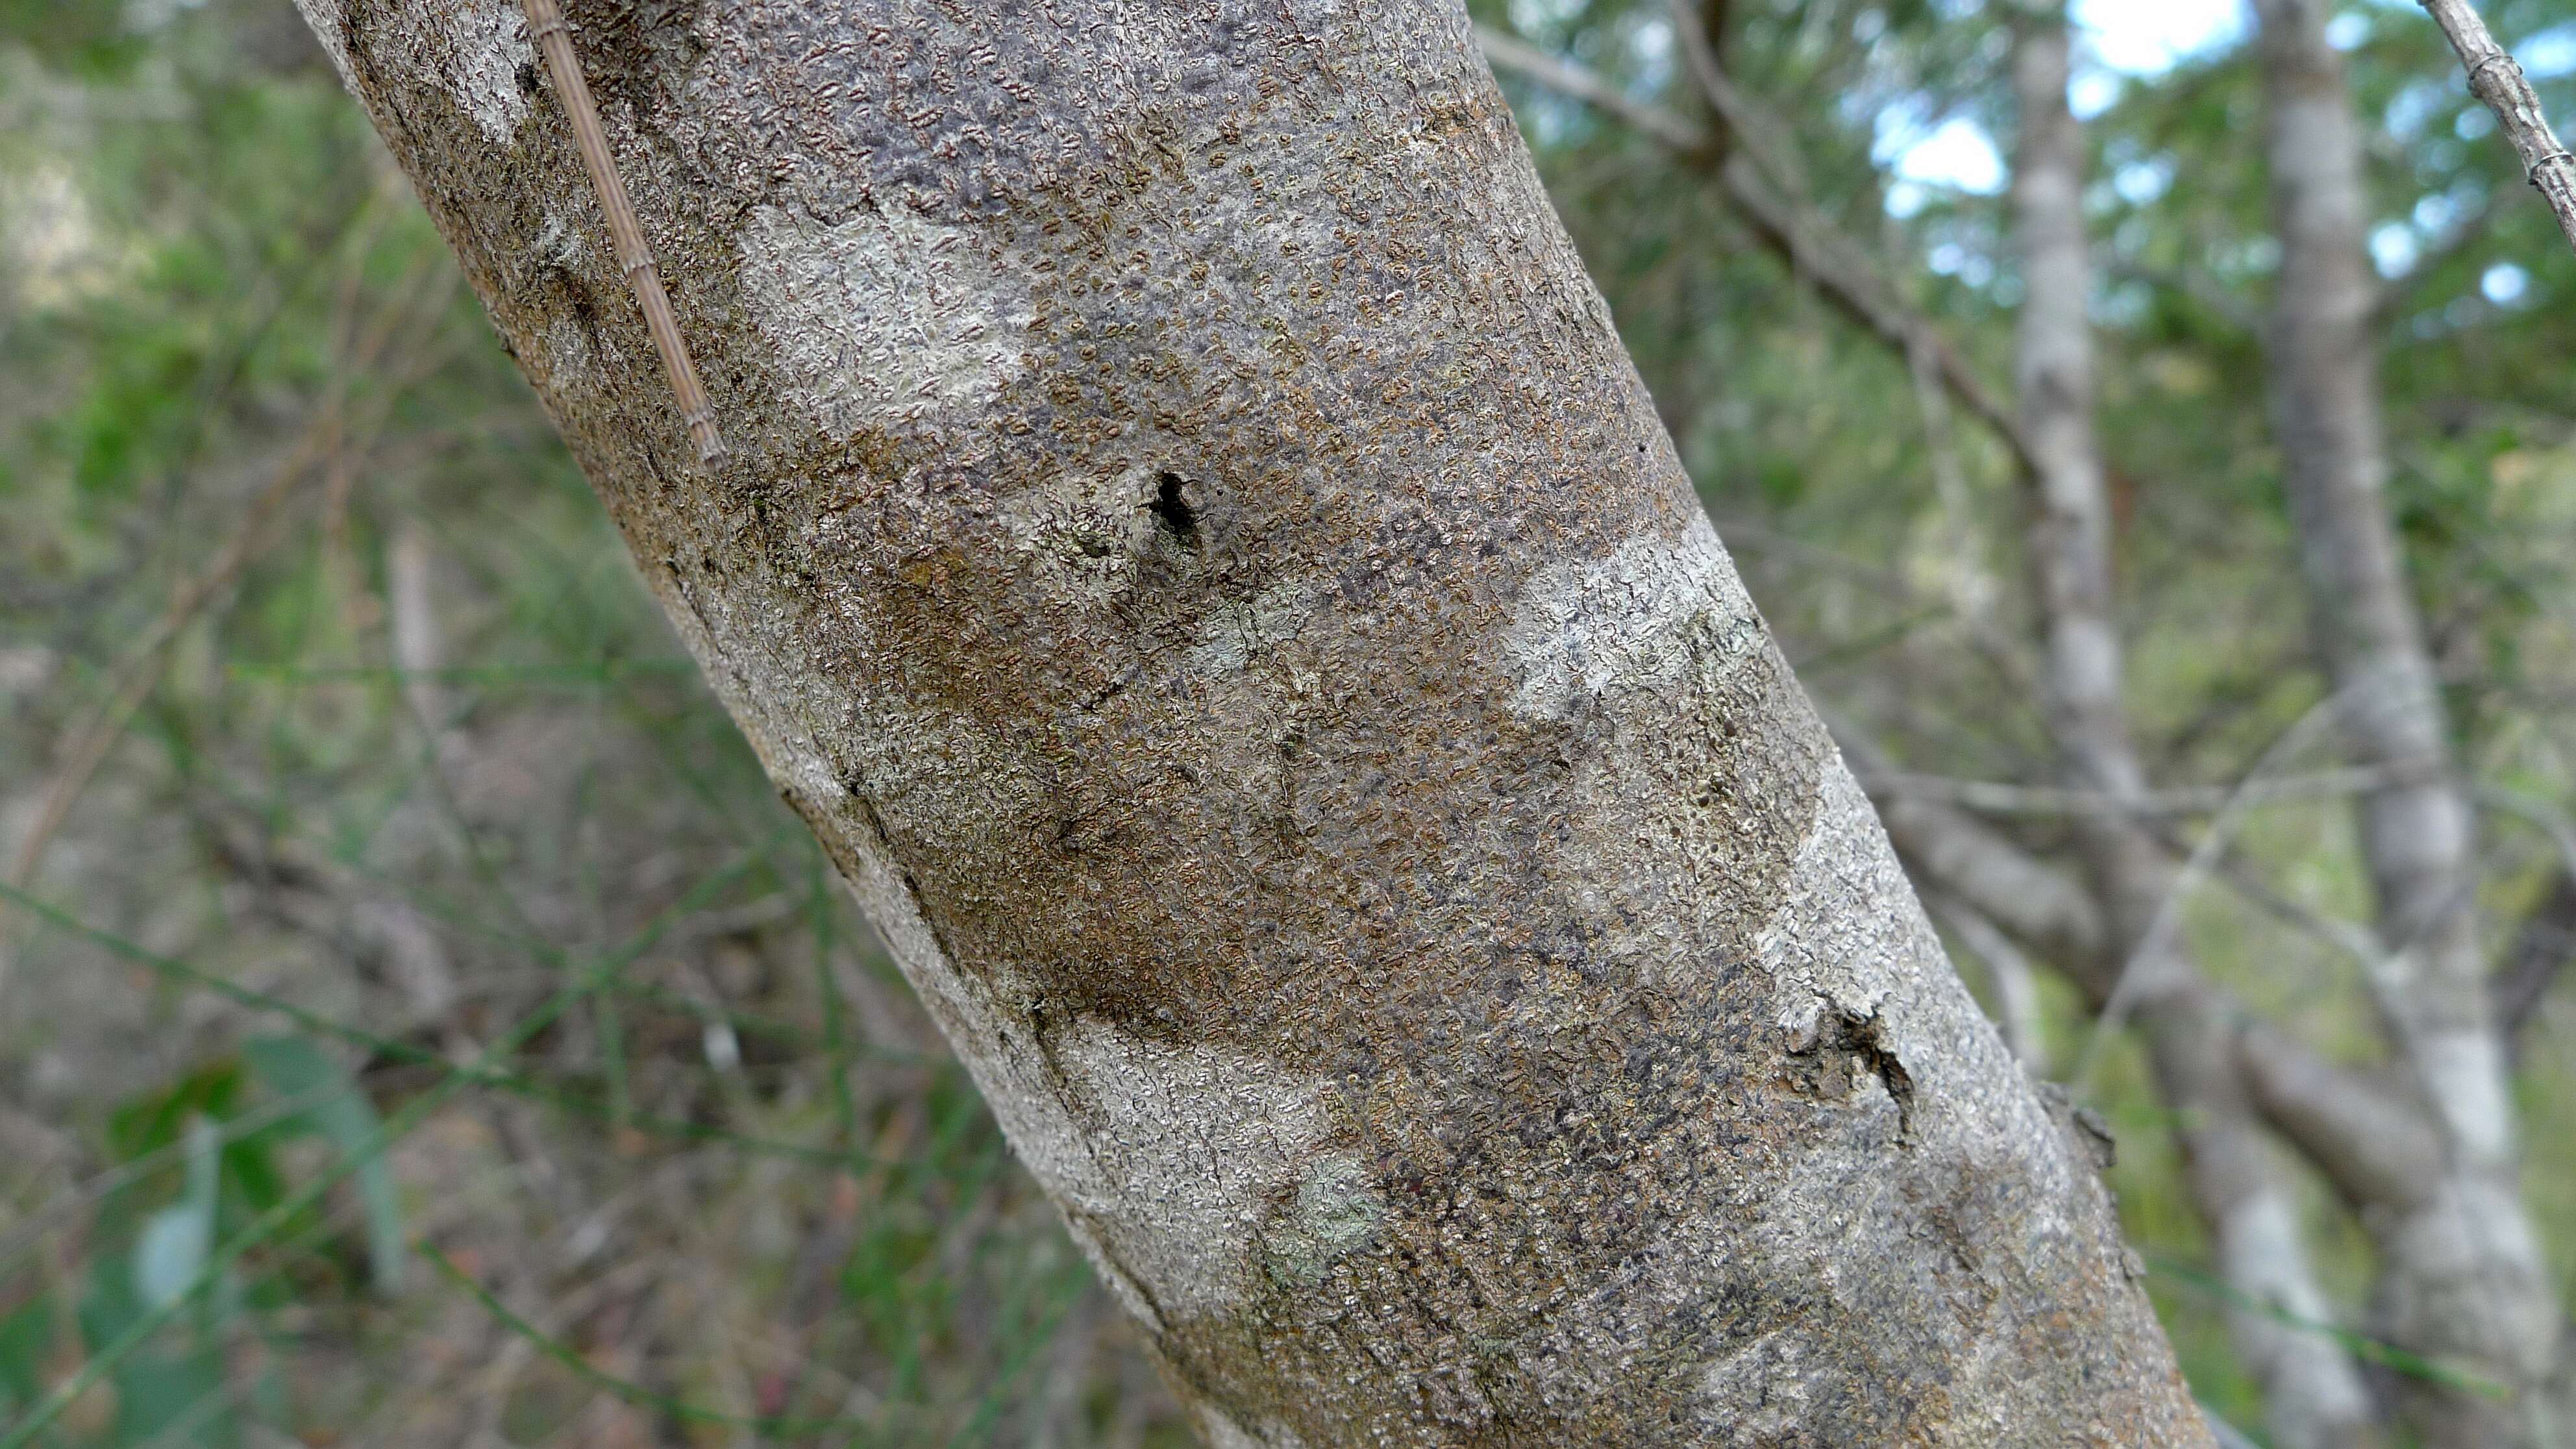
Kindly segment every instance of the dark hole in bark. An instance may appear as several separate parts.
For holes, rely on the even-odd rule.
[[[1187,547],[1195,547],[1198,539],[1199,514],[1184,495],[1189,483],[1177,473],[1164,471],[1157,474],[1155,497],[1147,504],[1160,526],[1172,535],[1175,541]]]

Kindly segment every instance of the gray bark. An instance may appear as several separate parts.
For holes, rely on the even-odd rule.
[[[2041,3],[2020,15],[2013,64],[2019,128],[2011,199],[2025,289],[2017,323],[2017,391],[2021,432],[2031,448],[2033,500],[2029,533],[2052,725],[2071,787],[2099,792],[2104,806],[2073,817],[2075,844],[2107,917],[2105,973],[2133,972],[2144,986],[2136,1015],[2162,1094],[2176,1121],[2187,1185],[2211,1235],[2217,1271],[2246,1301],[2313,1324],[2333,1317],[2308,1260],[2294,1186],[2273,1158],[2237,1069],[2229,1004],[2210,988],[2183,943],[2156,924],[2177,886],[2175,866],[2141,820],[2149,779],[2129,732],[2111,558],[2109,495],[2094,426],[2094,349],[2088,313],[2092,277],[2082,216],[2083,144],[2068,102],[2069,37],[2063,8]],[[2343,1449],[2373,1442],[2375,1411],[2354,1363],[2332,1337],[2241,1308],[2229,1315],[2230,1334],[2244,1363],[2263,1391],[2274,1440],[2286,1449]]]
[[[2348,753],[2386,781],[2359,799],[2360,834],[2390,968],[2377,984],[2392,1048],[2443,1148],[2439,1183],[2417,1201],[2364,1204],[2382,1259],[2381,1304],[2388,1332],[2416,1351],[2457,1358],[2509,1387],[2501,1401],[2409,1380],[2422,1432],[2435,1445],[2515,1445],[2556,1439],[2543,1393],[2560,1342],[2561,1318],[2518,1186],[2506,1057],[2490,1011],[2474,915],[2473,810],[2457,773],[2436,681],[2382,494],[2386,469],[2378,402],[2360,133],[2338,57],[2323,35],[2329,9],[2319,0],[2258,0],[2270,183],[2282,258],[2268,342],[2275,424],[2318,652],[2330,684],[2340,693]]]
[[[423,197],[719,695],[847,876],[1032,1170],[1215,1444],[2207,1444],[2071,1128],[2041,1104],[1948,969],[1872,815],[1744,597],[1452,3],[1045,5],[723,3],[570,7],[605,124],[732,453],[700,473],[509,0],[305,0],[307,14]]]
[[[2420,0],[2461,59],[2469,88],[2488,108],[2524,166],[2527,179],[2542,196],[2571,245],[2576,245],[2576,159],[2552,131],[2538,97],[2514,57],[2497,43],[2470,0]]]

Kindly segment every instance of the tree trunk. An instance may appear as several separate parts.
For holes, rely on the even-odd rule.
[[[2371,320],[2374,289],[2364,261],[2368,210],[2358,126],[2320,0],[2259,0],[2271,194],[2283,251],[2268,345],[2276,429],[2316,642],[2355,763],[2382,770],[2388,782],[2361,799],[2359,828],[2389,964],[2377,984],[2393,1050],[2443,1148],[2441,1177],[2403,1202],[2363,1202],[2382,1257],[2381,1301],[2388,1331],[2414,1350],[2458,1359],[2511,1390],[2501,1400],[2409,1380],[2428,1442],[2462,1446],[2533,1444],[2555,1439],[2542,1396],[2560,1342],[2561,1318],[2516,1181],[2515,1132],[2503,1050],[2489,1009],[2474,916],[2474,817],[2451,754],[2448,727],[2383,495],[2385,464]]]
[[[2095,955],[2093,996],[2108,1000],[2124,971],[2137,975],[2138,1020],[2162,1094],[2176,1121],[2187,1185],[2211,1235],[2218,1273],[2250,1306],[2229,1315],[2230,1333],[2248,1370],[2262,1387],[2275,1441],[2286,1449],[2346,1449],[2374,1441],[2373,1408],[2353,1361],[2330,1335],[2290,1326],[2274,1314],[2318,1324],[2333,1317],[2309,1264],[2293,1188],[2272,1158],[2237,1070],[2229,1011],[2176,935],[2157,924],[2176,887],[2176,869],[2134,812],[2147,791],[2147,772],[2131,741],[2123,694],[2122,644],[2113,606],[2109,499],[2094,424],[2094,350],[2088,311],[2092,279],[2082,215],[2083,137],[2068,104],[2069,37],[2063,8],[2041,3],[2019,18],[2014,66],[2019,128],[2011,192],[2025,288],[2016,331],[2018,419],[2031,454],[2035,495],[2029,529],[2052,727],[2073,786],[2100,793],[2108,808],[2075,817],[2076,847],[2104,910],[2104,949]]]
[[[1211,0],[1139,10],[1072,0],[1013,13],[936,0],[570,6],[608,130],[731,454],[700,472],[516,14],[496,0],[305,0],[308,15],[421,193],[717,691],[857,892],[1032,1170],[1215,1444],[2207,1444],[2072,1131],[2046,1112],[1949,970],[1871,814],[1741,591],[1451,1]]]

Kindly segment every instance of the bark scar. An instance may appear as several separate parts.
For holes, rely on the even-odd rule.
[[[1876,1013],[1855,1015],[1828,1007],[1813,1020],[1792,1030],[1787,1048],[1794,1084],[1822,1100],[1839,1101],[1851,1091],[1854,1067],[1877,1078],[1898,1112],[1897,1145],[1912,1143],[1916,1085],[1886,1036],[1883,1018]]]

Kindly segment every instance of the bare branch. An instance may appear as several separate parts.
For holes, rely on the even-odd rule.
[[[2033,454],[2011,410],[1930,320],[1898,303],[1891,290],[1861,258],[1867,254],[1827,219],[1788,200],[1760,174],[1762,168],[1740,151],[1729,152],[1708,129],[1667,109],[1633,99],[1592,73],[1483,26],[1475,32],[1490,64],[1599,109],[1658,141],[1716,180],[1723,194],[1761,242],[1838,309],[1888,347],[1902,363],[1925,353],[1946,391],[2003,443],[2025,475],[2034,469]],[[1724,105],[1712,98],[1712,107],[1741,106],[1740,95],[1729,87]]]
[[[2010,1052],[2035,1074],[2045,1073],[2047,1052],[2044,1014],[2039,1001],[2035,967],[2010,937],[1983,914],[1948,892],[1927,892],[1927,903],[1938,921],[1984,964],[1996,998],[1996,1021]]]
[[[2508,1052],[2519,1061],[2531,1021],[2552,984],[2576,955],[2576,876],[2559,874],[2540,903],[2524,918],[2489,985],[2490,1003]]]
[[[2555,137],[2540,102],[2516,60],[2499,45],[2469,0],[2419,0],[2464,63],[2470,91],[2490,109],[2525,167],[2527,179],[2542,195],[2572,246],[2576,244],[2576,157]]]
[[[2362,1075],[2327,1061],[2290,1037],[2260,1024],[2249,1023],[2238,1032],[2239,1059],[2244,1078],[2264,1116],[2299,1148],[2353,1204],[2407,1208],[2420,1205],[2445,1172],[2443,1151],[2422,1113]]]
[[[1974,816],[1937,801],[1884,791],[1879,784],[1889,773],[1883,756],[1846,721],[1827,716],[1838,745],[1878,807],[1883,825],[1911,874],[1931,888],[1956,898],[2082,982],[2102,953],[2107,931],[2095,901],[2076,879],[2040,861]]]
[[[2338,717],[2349,689],[2317,703],[2272,742],[2210,822],[2200,841],[2170,882],[2146,930],[2120,967],[2070,1079],[2080,1090],[2101,1058],[2102,1051],[2139,994],[2168,985],[2140,968],[2168,960],[2167,946],[2179,928],[2179,907],[2203,878],[2211,873],[2226,842],[2257,798],[2254,792],[2276,763],[2291,757]]]
[[[1479,26],[1474,33],[1489,63],[1498,70],[1510,72],[1604,112],[1672,149],[1693,155],[1718,148],[1719,139],[1696,122],[1653,103],[1636,100],[1594,74],[1502,32]]]
[[[1871,790],[1945,801],[1989,815],[2058,817],[2100,815],[2128,817],[2211,813],[2240,797],[2264,801],[2352,795],[2375,788],[2385,780],[2382,772],[2365,769],[2332,769],[2281,777],[2240,786],[2188,786],[2146,790],[2133,796],[2117,796],[2099,789],[2023,785],[1900,771],[1872,775],[1864,782]]]

